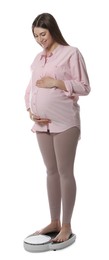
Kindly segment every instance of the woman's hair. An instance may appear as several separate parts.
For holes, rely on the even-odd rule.
[[[66,41],[62,35],[62,34],[57,23],[55,19],[51,14],[47,13],[41,13],[43,14],[39,14],[35,19],[32,24],[32,31],[34,36],[34,28],[37,27],[43,28],[48,30],[50,33],[53,39],[58,43],[65,46],[69,45]]]

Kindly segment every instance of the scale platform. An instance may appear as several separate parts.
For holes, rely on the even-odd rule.
[[[52,239],[58,234],[55,232],[51,233],[47,233],[46,235],[38,234],[40,235],[35,235],[33,234],[29,236],[24,239],[24,248],[26,251],[35,253],[39,252],[43,252],[51,250],[60,250],[65,248],[71,245],[75,242],[76,238],[76,236],[75,234],[71,234],[71,235],[67,241],[61,242],[57,243],[59,242],[53,242]]]

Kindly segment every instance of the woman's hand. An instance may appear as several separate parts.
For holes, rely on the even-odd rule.
[[[32,113],[30,109],[28,110],[30,117],[30,119],[34,121],[36,123],[40,124],[41,126],[46,125],[49,123],[51,123],[51,120],[46,118],[40,118],[40,117],[33,114]]]
[[[47,124],[51,123],[51,120],[46,118],[40,118],[34,115],[32,115],[32,120],[36,123],[37,123],[42,126],[45,125],[49,125]]]
[[[55,79],[50,77],[44,77],[39,80],[37,80],[36,85],[37,87],[42,88],[51,88],[55,87]]]
[[[53,78],[49,77],[44,77],[39,80],[37,80],[36,85],[37,87],[42,88],[54,88],[52,87],[57,88],[63,90],[67,92],[67,91],[64,81],[60,80],[57,80]]]

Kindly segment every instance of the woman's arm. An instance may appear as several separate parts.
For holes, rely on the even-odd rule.
[[[44,77],[39,80],[37,80],[36,85],[41,88],[51,88],[56,87],[62,90],[64,90],[67,96],[76,96],[74,95],[80,96],[89,94],[90,90],[90,87],[89,80],[85,63],[83,58],[81,54],[77,48],[70,58],[69,63],[71,75],[71,79],[69,80],[59,80],[49,77]]]
[[[75,52],[70,58],[69,64],[71,73],[71,80],[64,80],[64,82],[66,89],[67,90],[66,95],[71,96],[77,94],[75,95],[81,96],[88,95],[91,89],[90,86],[89,80],[85,63],[84,59],[82,55],[78,49],[76,48]]]

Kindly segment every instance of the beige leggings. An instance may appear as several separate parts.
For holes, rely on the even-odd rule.
[[[79,128],[75,127],[73,127],[61,133],[56,133],[50,134],[43,132],[37,132],[37,138],[40,149],[47,171],[47,187],[49,204],[51,217],[51,220],[60,220],[61,206],[61,201],[62,203],[62,223],[70,223],[74,206],[76,194],[76,185],[74,176],[73,172],[74,166],[74,162],[76,150],[77,145],[80,132]]]

